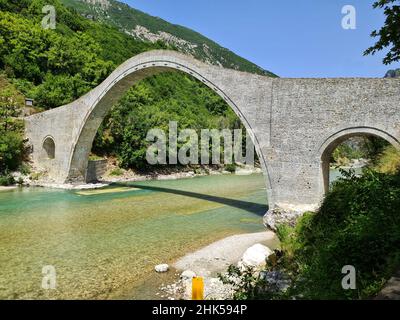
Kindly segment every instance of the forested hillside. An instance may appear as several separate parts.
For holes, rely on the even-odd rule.
[[[0,40],[2,44],[0,54],[0,67],[25,95],[35,99],[36,106],[41,109],[48,109],[63,105],[76,99],[100,83],[118,65],[129,57],[147,50],[165,48],[163,45],[137,41],[113,28],[97,23],[91,22],[64,7],[58,0],[27,0],[17,1],[0,1]],[[42,28],[41,21],[44,15],[41,10],[47,3],[56,6],[57,18],[57,30],[46,30]]]
[[[269,71],[265,70],[227,49],[222,47],[213,41],[194,31],[182,26],[170,23],[160,18],[152,16],[130,7],[126,4],[112,0],[60,0],[67,6],[73,8],[83,16],[96,21],[100,21],[117,28],[121,31],[139,40],[150,41],[154,43],[158,41],[173,47],[182,52],[190,55],[205,62],[233,69],[265,75],[276,76]]]
[[[25,101],[23,95],[16,89],[14,85],[9,82],[4,75],[0,74],[0,185],[7,185],[15,182],[9,173],[10,170],[14,170],[18,168],[23,159],[24,155],[23,130],[23,121],[19,118],[22,116]]]
[[[119,30],[114,26],[85,18],[72,9],[66,7],[58,0],[0,0],[0,71],[2,78],[13,87],[18,94],[34,99],[35,113],[70,103],[101,83],[120,63],[135,55],[148,50],[159,49],[179,49],[161,41],[146,41],[135,38]],[[146,146],[143,142],[148,130],[155,127],[167,128],[169,121],[179,121],[179,128],[232,128],[240,126],[240,122],[224,101],[198,81],[186,75],[178,73],[171,73],[152,77],[135,85],[112,111],[104,123],[95,141],[94,151],[102,156],[115,156],[125,168],[144,168]],[[44,16],[42,9],[46,4],[55,6],[57,14],[56,30],[42,29],[41,22]],[[2,175],[17,168],[23,158],[14,156],[13,166],[3,165],[0,169]],[[7,142],[2,141],[4,146],[0,151],[0,160],[9,157]],[[0,123],[8,121],[5,115],[8,104],[3,102]],[[3,100],[7,98],[3,89],[1,95]],[[17,135],[22,139],[22,130],[18,130]],[[24,152],[21,145],[19,154]]]

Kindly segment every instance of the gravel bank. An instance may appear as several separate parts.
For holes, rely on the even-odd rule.
[[[212,244],[193,253],[188,254],[173,264],[174,268],[181,271],[190,270],[201,276],[206,277],[214,275],[219,272],[226,270],[229,265],[237,263],[241,258],[246,250],[250,247],[258,243],[265,244],[272,250],[276,248],[278,244],[278,240],[275,234],[270,231],[265,231],[265,232],[237,235],[232,236],[213,243]]]

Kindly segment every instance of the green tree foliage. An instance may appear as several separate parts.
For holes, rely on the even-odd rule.
[[[39,24],[15,14],[6,12],[0,12],[0,35],[7,46],[1,51],[0,64],[7,72],[9,76],[30,81],[35,87],[33,91],[26,93],[34,98],[40,106],[47,109],[58,106],[76,99],[81,95],[100,83],[111,71],[114,67],[113,62],[107,62],[99,58],[101,51],[100,45],[93,40],[89,35],[78,31],[68,37],[52,30],[44,30]],[[52,96],[48,101],[46,95]],[[66,88],[69,92],[63,92]]]
[[[17,79],[19,84],[25,81],[24,85],[20,87],[23,93],[35,99],[37,106],[46,109],[54,108],[73,101],[96,86],[108,76],[120,63],[134,55],[147,50],[165,48],[165,46],[138,41],[108,26],[89,21],[63,6],[58,0],[26,0],[23,4],[19,5],[14,2],[0,2],[0,35],[0,43],[5,44],[0,47],[0,69],[5,69],[9,77]],[[41,21],[44,16],[41,9],[46,5],[54,5],[57,13],[57,30],[46,30],[42,28]]]
[[[56,76],[50,73],[45,76],[43,83],[37,87],[32,92],[35,99],[35,103],[42,106],[46,106],[46,108],[54,108],[68,103],[72,101],[86,93],[91,87],[89,83],[83,79],[80,73],[74,76],[66,75],[60,75]]]
[[[29,0],[0,0],[0,10],[3,11],[20,12],[25,11],[28,7],[31,1]]]
[[[0,171],[2,175],[10,170],[14,170],[18,168],[22,160],[23,156],[23,140],[22,135],[16,132],[3,132],[0,138]]]
[[[151,49],[167,49],[166,44],[139,41],[111,26],[85,19],[73,10],[65,8],[59,0],[42,0],[6,1],[0,0],[0,44],[5,44],[0,46],[0,66],[22,93],[35,100],[35,107],[41,110],[53,108],[70,103],[83,95],[99,84],[121,63],[135,55]],[[240,121],[223,100],[211,90],[193,78],[183,74],[173,72],[149,78],[135,85],[114,108],[103,124],[95,140],[94,151],[101,155],[116,155],[124,168],[146,168],[145,154],[148,146],[145,140],[148,130],[155,128],[163,128],[168,132],[169,121],[179,121],[179,129],[227,128],[240,127]],[[43,17],[42,9],[44,5],[54,5],[57,13],[57,26],[55,30],[44,30],[40,24]]]
[[[13,85],[8,82],[4,75],[0,75],[0,176],[6,176],[9,171],[17,169],[21,163],[24,154],[23,131],[23,123],[19,118],[22,112],[22,108],[24,104],[24,98],[16,89]],[[8,178],[4,178],[4,183],[11,180]]]
[[[211,90],[198,81],[184,74],[175,72],[156,75],[136,84],[112,111],[101,127],[95,140],[94,151],[99,154],[110,154],[118,156],[121,165],[125,168],[147,169],[146,152],[149,144],[146,140],[147,132],[154,128],[163,129],[168,135],[169,121],[178,121],[178,131],[188,128],[197,130],[200,136],[200,130],[206,128],[212,129],[239,128],[241,125],[236,116],[226,103]]]
[[[399,171],[400,171],[400,150],[398,150],[392,146],[390,145],[385,148],[377,159],[375,167],[376,170],[383,173],[394,174]]]
[[[349,165],[351,160],[357,159],[361,159],[361,158],[370,160],[372,164],[376,164],[381,154],[384,150],[389,144],[387,141],[379,137],[369,135],[365,136],[360,136],[354,137],[344,142],[337,147],[332,154],[331,163],[335,163],[339,165]]]
[[[281,238],[286,260],[283,264],[294,275],[294,285],[289,295],[299,295],[307,299],[363,299],[372,297],[379,292],[386,280],[391,277],[400,263],[400,216],[398,210],[400,203],[400,174],[388,175],[369,170],[361,176],[357,176],[353,173],[344,173],[346,177],[336,182],[317,213],[310,213],[305,215],[294,229],[282,226],[279,233]],[[342,280],[344,276],[341,272],[345,265],[353,265],[357,271],[357,290],[343,290],[342,285]]]
[[[386,48],[389,48],[389,51],[384,58],[383,63],[387,65],[400,60],[400,8],[398,0],[379,0],[374,3],[373,8],[383,8],[386,19],[384,26],[379,30],[374,30],[371,35],[371,36],[375,38],[379,38],[375,45],[366,50],[364,54],[366,55],[373,54]]]

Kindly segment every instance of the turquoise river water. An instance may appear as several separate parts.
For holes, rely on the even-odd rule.
[[[229,175],[217,175],[189,179],[119,184],[98,190],[72,191],[31,187],[0,192],[0,299],[155,299],[160,284],[172,282],[177,276],[173,273],[159,275],[154,273],[154,266],[161,263],[173,263],[176,259],[218,240],[231,235],[264,231],[262,218],[268,208],[264,178],[260,173],[247,176]],[[53,266],[56,273],[56,290],[46,290],[42,288],[44,266]],[[331,171],[331,181],[341,176],[336,169]]]
[[[266,189],[263,176],[258,174],[248,176],[220,175],[168,181],[154,181],[114,185],[100,190],[82,191],[71,191],[31,187],[0,192],[0,299],[91,299],[148,298],[154,295],[156,288],[143,284],[154,275],[154,266],[161,263],[170,263],[190,252],[230,235],[263,231],[262,218],[267,209]],[[42,290],[43,266],[54,266],[56,273],[56,290]]]

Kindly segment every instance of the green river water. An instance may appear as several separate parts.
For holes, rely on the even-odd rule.
[[[40,188],[24,188],[0,192],[0,299],[85,299],[152,298],[157,288],[147,285],[154,276],[154,266],[161,263],[170,263],[190,252],[230,235],[263,231],[262,218],[267,209],[266,189],[263,176],[258,174],[247,176],[221,175],[179,180],[142,182],[116,185],[95,191],[71,191]],[[56,268],[57,289],[53,290],[42,290],[42,267],[49,265]],[[169,281],[165,277],[154,282],[161,281]]]
[[[162,283],[171,283],[178,277],[173,271],[162,275],[154,273],[154,266],[161,263],[172,263],[179,258],[218,240],[231,235],[264,231],[262,218],[267,209],[267,199],[264,178],[260,173],[247,176],[229,175],[218,175],[179,180],[153,181],[113,185],[99,190],[81,191],[71,191],[33,187],[4,191],[0,191],[0,299],[157,299],[156,293]],[[56,290],[42,290],[43,266],[53,266],[56,271]],[[337,170],[331,170],[331,182],[341,176]]]

